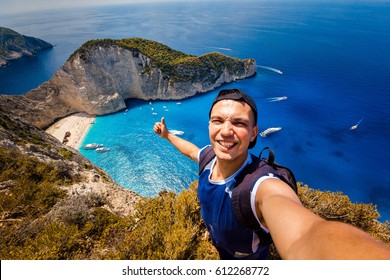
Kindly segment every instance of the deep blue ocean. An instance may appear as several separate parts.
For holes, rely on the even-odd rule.
[[[340,191],[348,195],[352,201],[377,204],[383,220],[390,220],[390,150],[389,146],[390,134],[390,2],[358,1],[337,2],[327,1],[251,1],[245,0],[151,4],[137,4],[88,8],[1,16],[0,24],[23,34],[41,38],[56,46],[31,58],[24,58],[0,69],[0,92],[6,94],[22,94],[48,80],[76,49],[88,39],[139,37],[158,41],[182,52],[198,55],[216,51],[236,58],[254,58],[259,66],[257,76],[224,86],[212,92],[180,101],[152,101],[128,100],[128,109],[115,114],[98,117],[84,141],[102,143],[111,150],[106,153],[81,150],[84,155],[103,168],[121,185],[146,196],[154,196],[164,188],[178,192],[197,179],[197,166],[152,132],[153,124],[164,116],[169,129],[185,131],[182,137],[200,146],[208,144],[208,110],[215,95],[222,88],[238,87],[253,96],[259,106],[259,131],[271,127],[281,127],[281,130],[265,138],[259,137],[253,153],[257,154],[263,146],[271,146],[276,154],[276,161],[291,168],[299,180],[315,189]],[[351,131],[350,127],[361,121],[358,128]]]

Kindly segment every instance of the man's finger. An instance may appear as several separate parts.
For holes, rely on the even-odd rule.
[[[163,116],[161,119],[161,122],[164,126],[165,124],[165,120]]]

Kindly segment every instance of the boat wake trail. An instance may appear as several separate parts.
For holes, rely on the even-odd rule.
[[[229,48],[219,47],[209,47],[215,49],[228,51],[232,51],[233,50]]]
[[[259,65],[256,67],[261,68],[274,72],[279,74],[283,74],[283,72],[281,70],[271,67]]]
[[[267,102],[273,102],[282,101],[287,99],[287,96],[283,96],[279,97],[271,97],[266,99]]]

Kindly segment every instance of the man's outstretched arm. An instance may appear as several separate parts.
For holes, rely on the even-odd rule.
[[[283,259],[390,259],[390,247],[357,228],[341,222],[327,221],[323,219],[303,206],[300,202],[296,194],[292,191],[290,187],[280,180],[274,179],[268,179],[261,183],[256,195],[256,206],[258,213],[262,220],[270,231],[277,250]]]
[[[162,117],[161,122],[156,122],[153,129],[155,133],[159,135],[161,137],[167,140],[175,147],[184,155],[197,162],[198,162],[198,154],[200,149],[195,145],[194,144],[175,135],[169,132],[169,131],[165,123],[165,121],[164,117]]]

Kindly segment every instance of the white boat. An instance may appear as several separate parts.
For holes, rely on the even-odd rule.
[[[110,150],[108,147],[100,147],[95,149],[97,150],[95,151],[102,152],[106,152]]]
[[[358,128],[358,125],[355,125],[351,126],[350,130],[354,130]]]
[[[276,132],[282,129],[281,127],[271,127],[269,128],[268,128],[262,132],[261,131],[260,136],[265,137],[269,134],[272,133]]]
[[[102,145],[104,144],[91,143],[90,144],[86,144],[84,147],[85,150],[89,150],[96,149],[104,146]]]
[[[184,133],[184,131],[176,130],[169,130],[169,132],[175,135],[183,135]]]
[[[358,123],[352,126],[351,126],[350,130],[356,130],[364,118],[361,118],[358,122]]]

